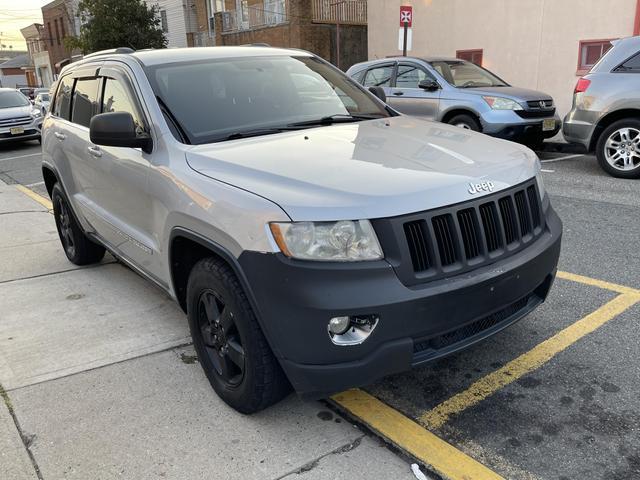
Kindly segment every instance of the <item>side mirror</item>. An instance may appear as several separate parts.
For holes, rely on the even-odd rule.
[[[148,149],[151,144],[151,138],[147,133],[141,134],[137,133],[135,124],[132,115],[127,112],[110,112],[96,115],[91,118],[90,125],[90,138],[91,142],[97,145]]]
[[[368,90],[383,102],[386,103],[387,99],[386,94],[383,88],[379,86],[372,86],[368,88]]]
[[[428,79],[426,79],[419,82],[418,87],[427,91],[434,91],[440,89],[440,85],[434,80]]]

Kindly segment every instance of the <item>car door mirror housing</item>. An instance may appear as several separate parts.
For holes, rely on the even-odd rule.
[[[385,103],[387,102],[386,94],[383,87],[378,86],[372,86],[368,88],[370,92],[376,96],[378,98]]]
[[[90,124],[90,138],[91,142],[97,145],[122,147],[141,148],[146,151],[151,146],[151,137],[146,133],[139,133],[136,128],[132,115],[128,112],[111,112],[94,115],[91,119]]]
[[[439,89],[440,85],[434,80],[429,79],[425,79],[419,82],[418,87],[424,90],[429,91],[434,91]]]

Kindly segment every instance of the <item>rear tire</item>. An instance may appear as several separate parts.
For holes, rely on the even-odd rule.
[[[600,136],[596,145],[596,154],[599,164],[604,171],[614,177],[630,179],[640,178],[640,119],[630,118],[626,118],[615,122],[605,129]]]
[[[476,119],[470,115],[466,114],[459,114],[449,119],[447,123],[464,129],[467,129],[480,132],[481,128],[480,125]]]
[[[223,401],[241,413],[248,414],[257,412],[281,400],[290,391],[290,386],[259,325],[244,291],[233,271],[224,261],[214,258],[207,258],[198,262],[191,271],[187,287],[187,314],[194,347],[201,365],[212,387]]]
[[[77,265],[85,265],[99,262],[104,256],[105,252],[105,248],[95,243],[86,236],[78,224],[65,195],[58,183],[54,183],[51,196],[53,205],[53,211],[57,229],[63,248],[68,259],[73,263]]]

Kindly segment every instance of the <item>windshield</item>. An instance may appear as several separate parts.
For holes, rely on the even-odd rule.
[[[146,68],[147,75],[165,113],[173,117],[174,126],[182,131],[190,143],[199,144],[225,140],[231,137],[242,138],[244,131],[259,134],[275,133],[277,129],[300,128],[329,124],[335,121],[357,121],[364,117],[371,118],[389,116],[388,112],[368,94],[364,92],[350,79],[336,69],[313,57],[272,56],[221,59],[196,62],[167,64]]]
[[[509,86],[505,82],[490,72],[470,62],[460,60],[458,61],[450,60],[452,61],[437,61],[431,62],[432,67],[439,72],[442,77],[450,84],[455,87],[462,88]]]
[[[50,101],[49,94],[40,94],[40,97],[41,101]]]
[[[22,94],[16,91],[5,91],[0,93],[0,108],[7,108],[27,106],[30,105],[29,100]]]

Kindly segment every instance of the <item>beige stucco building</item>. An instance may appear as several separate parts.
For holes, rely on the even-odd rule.
[[[418,56],[435,55],[473,59],[492,71],[512,85],[540,90],[553,95],[561,117],[570,109],[573,90],[578,77],[590,67],[609,46],[609,40],[638,34],[640,0],[369,0],[368,17],[368,49],[369,59],[402,54],[398,49],[399,11],[401,5],[411,5],[413,9],[412,48],[408,55]]]

